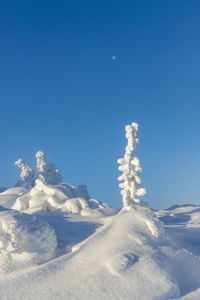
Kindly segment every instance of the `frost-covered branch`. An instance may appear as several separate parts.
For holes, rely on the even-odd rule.
[[[39,174],[39,178],[42,178],[46,183],[54,185],[54,184],[58,184],[62,182],[62,177],[59,170],[55,168],[54,164],[48,162],[47,155],[41,151],[38,151],[36,154],[36,158],[37,162],[36,169],[37,170]]]
[[[28,189],[32,188],[34,182],[34,178],[35,172],[29,165],[29,164],[21,159],[17,160],[15,163],[16,167],[17,165],[20,169],[21,167],[21,172],[20,176],[21,180],[17,182],[16,186],[23,186]]]
[[[146,194],[146,189],[141,186],[141,180],[139,176],[137,174],[138,172],[142,172],[142,168],[140,166],[140,160],[135,156],[135,152],[136,144],[140,142],[138,138],[136,138],[138,129],[138,124],[136,123],[132,123],[131,125],[127,125],[125,128],[126,132],[126,138],[128,139],[128,143],[125,150],[125,157],[118,160],[119,165],[120,163],[119,170],[122,171],[122,175],[117,179],[120,181],[124,181],[118,185],[122,188],[121,195],[122,193],[123,201],[123,207],[131,206],[131,204],[138,203],[142,202],[136,197],[142,196]]]

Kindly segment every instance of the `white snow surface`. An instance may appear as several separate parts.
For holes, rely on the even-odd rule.
[[[70,213],[75,213],[86,216],[93,215],[100,216],[109,215],[114,215],[117,211],[106,204],[94,199],[90,199],[86,186],[84,185],[75,186],[71,184],[59,183],[61,184],[53,185],[48,184],[40,177],[35,180],[35,186],[30,190],[28,190],[16,198],[14,202],[10,201],[7,206],[4,202],[4,206],[11,208],[22,211],[26,211],[27,209],[32,213],[35,211],[43,210],[48,212],[60,209],[64,210]],[[13,206],[9,206],[10,203],[13,203]]]
[[[48,260],[54,257],[56,253],[55,251],[57,246],[57,238],[54,230],[49,224],[35,216],[31,216],[14,210],[10,210],[0,207],[0,274],[6,274],[28,266],[46,262]]]
[[[107,205],[89,197],[86,187],[77,187],[73,185],[61,183],[57,185],[50,185],[38,178],[35,185],[30,191],[21,187],[9,189],[0,194],[0,205],[4,206],[0,211],[0,287],[2,300],[13,299],[64,299],[91,300],[96,299],[119,300],[124,299],[131,300],[200,299],[200,206],[187,205],[183,206],[175,206],[167,210],[155,211],[140,205],[136,205],[128,210],[124,209],[118,212]]]

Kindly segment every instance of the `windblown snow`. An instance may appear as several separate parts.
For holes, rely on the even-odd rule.
[[[48,162],[47,156],[40,150],[36,155],[36,167],[32,168],[21,159],[16,162],[17,166],[21,168],[21,178],[13,188],[3,189],[0,193],[0,288],[2,300],[12,299],[19,300],[51,299],[94,300],[131,300],[200,299],[200,206],[188,205],[180,206],[176,205],[166,210],[154,211],[136,197],[142,196],[146,191],[140,184],[140,180],[136,172],[141,172],[140,162],[134,155],[138,125],[134,123],[127,130],[128,145],[124,158],[119,160],[123,174],[121,178],[124,182],[121,186],[124,206],[121,210],[117,210],[106,204],[91,198],[85,185],[74,185],[62,182],[62,176],[52,163]]]

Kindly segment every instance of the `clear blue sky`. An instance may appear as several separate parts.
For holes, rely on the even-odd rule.
[[[76,184],[87,183],[91,196],[117,207],[121,206],[121,198],[117,180],[119,173],[116,160],[124,154],[125,141],[124,126],[134,121],[140,124],[139,132],[140,142],[136,153],[141,160],[143,169],[142,178],[148,193],[145,199],[154,208],[164,208],[176,203],[199,203],[200,197],[200,1],[169,0],[113,1],[31,1],[1,1],[0,10],[0,134],[1,138],[0,157],[0,186],[13,186],[19,177],[19,170],[14,164],[15,159],[22,158],[34,165],[34,153],[42,149],[61,171],[65,182]],[[111,60],[113,55],[117,57],[115,61]]]

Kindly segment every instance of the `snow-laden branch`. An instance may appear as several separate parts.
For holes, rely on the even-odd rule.
[[[117,180],[124,181],[118,185],[122,188],[121,192],[123,200],[123,207],[131,206],[131,204],[138,203],[142,202],[136,197],[142,196],[146,194],[146,189],[141,186],[141,180],[137,173],[142,172],[142,168],[140,166],[140,161],[135,155],[136,144],[139,143],[139,139],[137,137],[138,125],[137,123],[133,123],[125,127],[126,133],[126,138],[128,139],[128,143],[125,150],[125,154],[124,158],[119,159],[118,162],[120,164],[119,169],[123,173]]]
[[[47,155],[41,151],[38,151],[36,154],[36,158],[37,162],[36,169],[37,170],[39,174],[39,178],[40,178],[46,182],[46,183],[54,185],[54,184],[58,184],[62,182],[62,177],[59,170],[55,168],[54,164],[48,162]]]
[[[22,186],[28,189],[32,188],[34,182],[34,178],[35,172],[29,165],[29,164],[21,159],[17,160],[15,163],[16,167],[17,165],[20,169],[21,167],[21,172],[20,176],[21,180],[18,181],[16,185],[17,186]]]

